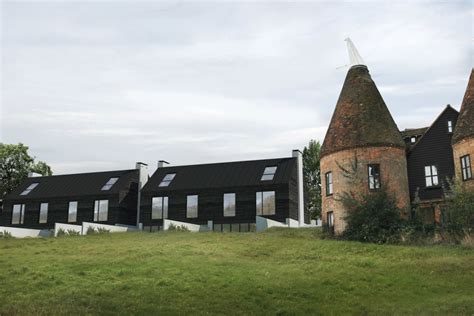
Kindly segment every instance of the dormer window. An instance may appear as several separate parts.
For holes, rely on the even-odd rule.
[[[20,195],[25,196],[29,194],[36,186],[38,186],[39,183],[33,183],[29,185],[27,189],[23,191]]]
[[[266,181],[273,180],[275,174],[277,169],[277,166],[270,166],[265,168],[263,174],[261,178],[261,181]]]
[[[452,133],[453,132],[453,128],[452,121],[450,120],[446,123],[448,123],[448,133]]]
[[[176,175],[175,173],[169,173],[171,174],[166,174],[165,176],[159,185],[159,187],[168,187]]]
[[[107,182],[102,188],[101,190],[103,191],[107,191],[110,190],[113,185],[117,182],[119,178],[115,177],[111,178],[107,181]]]
[[[412,136],[414,137],[411,137],[410,141],[413,145],[416,141],[416,137]]]

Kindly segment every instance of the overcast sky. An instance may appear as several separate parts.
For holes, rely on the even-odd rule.
[[[325,1],[300,2],[198,1],[0,1],[1,50],[0,113],[0,141],[6,143],[23,143],[28,145],[32,154],[50,164],[55,174],[133,168],[136,160],[146,162],[153,171],[157,160],[164,159],[176,164],[200,163],[290,156],[292,149],[304,147],[310,139],[323,139],[347,71],[348,57],[344,39],[349,36],[358,48],[400,129],[428,126],[448,103],[459,109],[473,62],[473,1],[413,2]]]

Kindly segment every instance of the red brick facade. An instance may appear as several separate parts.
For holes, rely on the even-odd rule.
[[[469,137],[458,142],[453,145],[454,162],[455,164],[456,179],[460,181],[463,187],[470,190],[474,190],[474,179],[472,179],[465,181],[462,180],[461,169],[461,163],[460,158],[466,155],[470,155],[471,165],[471,170],[474,171],[472,166],[474,158],[474,137]]]

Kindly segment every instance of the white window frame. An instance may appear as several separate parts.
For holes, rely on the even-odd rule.
[[[163,196],[159,197],[152,197],[152,215],[151,213],[152,220],[161,219],[167,219],[168,217],[169,200],[167,196]]]
[[[461,164],[461,168],[462,180],[465,181],[473,179],[472,174],[472,166],[470,156],[469,154],[461,157],[460,158]]]
[[[333,176],[332,171],[330,171],[325,173],[325,186],[326,196],[330,196],[333,195]]]
[[[451,120],[448,120],[447,125],[448,123],[448,133],[452,133],[453,131],[453,125]]]
[[[425,166],[425,184],[427,188],[431,187],[435,187],[439,186],[439,171],[436,165],[427,165],[429,166]]]

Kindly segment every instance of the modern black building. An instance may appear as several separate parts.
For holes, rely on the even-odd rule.
[[[53,229],[55,223],[66,223],[80,225],[84,222],[94,222],[113,225],[117,224],[136,225],[138,186],[140,169],[125,170],[39,177],[29,177],[15,190],[6,196],[3,202],[3,210],[0,216],[0,226],[39,229]],[[136,166],[143,166],[141,163]]]
[[[165,166],[161,163],[156,171],[144,187],[141,193],[141,203],[140,220],[143,224],[144,230],[152,231],[162,229],[164,219],[200,225],[212,225],[213,231],[255,231],[256,217],[259,216],[282,223],[311,223],[308,211],[304,210],[303,201],[302,183],[298,173],[302,176],[302,166],[301,153],[293,150],[293,157],[285,158],[221,163],[179,166]]]

